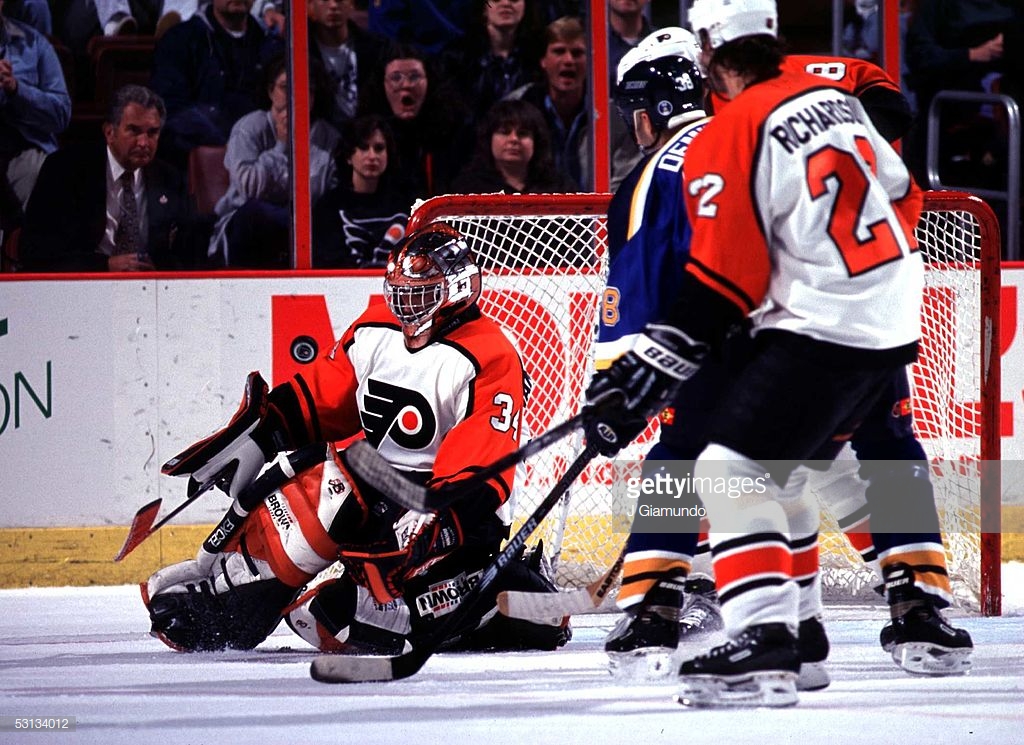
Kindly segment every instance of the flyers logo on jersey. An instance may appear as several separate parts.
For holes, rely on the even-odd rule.
[[[367,382],[367,391],[362,400],[361,417],[367,439],[376,449],[386,437],[390,437],[397,445],[405,449],[414,450],[425,448],[432,442],[437,430],[436,418],[426,398],[417,392],[370,378]]]

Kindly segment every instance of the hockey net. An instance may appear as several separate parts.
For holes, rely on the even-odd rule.
[[[951,576],[959,604],[986,613],[999,613],[999,480],[984,463],[998,461],[998,340],[999,244],[997,225],[989,207],[976,198],[952,192],[928,193],[917,235],[927,263],[921,359],[912,370],[916,427],[931,460]],[[464,195],[439,197],[416,204],[409,229],[442,219],[466,235],[484,272],[483,310],[500,322],[520,352],[533,385],[522,420],[524,441],[577,413],[591,370],[598,309],[607,269],[606,195],[594,194],[550,195]],[[538,531],[549,554],[557,557],[557,583],[564,587],[582,586],[600,576],[616,557],[626,537],[629,523],[614,516],[610,486],[624,479],[657,437],[657,422],[613,461],[597,459]],[[822,513],[822,582],[826,601],[850,601],[870,598],[876,581],[840,533],[832,515]],[[516,515],[526,516],[546,494],[582,447],[581,433],[523,464],[517,477]]]

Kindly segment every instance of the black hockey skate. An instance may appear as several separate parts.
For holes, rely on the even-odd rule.
[[[948,623],[930,597],[915,587],[911,567],[902,563],[886,567],[883,571],[888,602],[896,617],[880,631],[880,644],[890,654],[897,665],[911,673],[923,675],[959,675],[968,672],[971,666],[970,656],[973,650],[971,635],[965,630],[955,628]]]
[[[797,638],[786,624],[771,623],[752,626],[741,633],[736,639],[714,648],[707,653],[682,663],[679,672],[681,685],[675,699],[684,706],[699,707],[783,707],[798,703],[796,683],[801,664]]]
[[[684,584],[684,601],[679,622],[679,641],[685,641],[718,631],[724,627],[714,581],[705,574],[691,574]]]
[[[796,686],[798,691],[814,691],[826,688],[830,683],[830,676],[824,664],[831,648],[824,627],[819,618],[813,617],[800,621],[798,633],[798,649],[800,657],[800,668]]]
[[[606,638],[605,650],[609,658],[609,671],[614,677],[627,680],[649,680],[667,677],[672,674],[674,667],[671,658],[679,643],[680,631],[680,611],[683,599],[684,578],[680,576],[660,580],[647,594],[638,606],[623,616]]]

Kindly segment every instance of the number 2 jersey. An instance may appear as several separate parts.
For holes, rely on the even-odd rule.
[[[808,73],[787,70],[779,76],[750,86],[720,110],[690,147],[685,161],[686,205],[694,230],[686,272],[703,286],[730,303],[743,316],[754,314],[755,334],[771,329],[795,333],[829,344],[857,350],[845,358],[867,366],[910,363],[916,356],[924,268],[913,234],[922,206],[922,195],[899,156],[871,124],[858,99]],[[675,309],[679,327],[692,328],[685,320],[695,309]]]

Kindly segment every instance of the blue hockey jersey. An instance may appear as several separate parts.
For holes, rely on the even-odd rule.
[[[685,211],[683,187],[683,165],[686,149],[709,119],[701,119],[684,126],[661,148],[635,168],[620,186],[609,206],[608,219],[609,253],[609,276],[602,300],[595,365],[601,370],[631,348],[637,336],[648,322],[663,318],[676,297],[689,251],[691,227]]]

